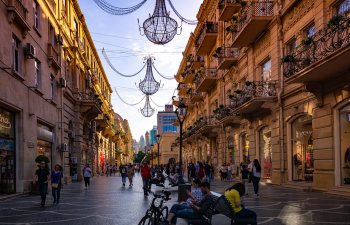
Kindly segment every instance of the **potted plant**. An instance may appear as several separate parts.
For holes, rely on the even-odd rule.
[[[303,39],[301,43],[305,46],[309,46],[313,41],[312,37],[307,37]]]
[[[248,86],[252,85],[254,83],[250,81],[245,81],[245,85]]]
[[[236,90],[235,91],[236,94],[240,94],[242,91],[243,90],[238,89]]]
[[[286,54],[283,58],[282,56],[282,62],[284,63],[288,63],[296,61],[295,60],[295,59],[294,55],[290,54],[287,55]]]
[[[340,15],[336,15],[332,17],[328,22],[328,26],[329,28],[333,26],[339,25],[339,24],[342,20],[343,17]]]

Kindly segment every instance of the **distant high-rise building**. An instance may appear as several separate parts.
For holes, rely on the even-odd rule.
[[[157,117],[157,124],[158,134],[162,135],[164,133],[177,133],[178,131],[177,125],[176,127],[174,124],[174,120],[177,120],[176,114],[174,113],[172,105],[165,105],[165,111],[162,111],[158,112]]]
[[[140,151],[144,151],[146,145],[145,140],[143,135],[141,135],[139,143],[140,150],[139,148]]]
[[[150,133],[147,131],[145,134],[145,139],[146,145],[145,149],[146,147],[146,151],[149,151],[150,149]]]
[[[156,142],[156,136],[158,132],[157,130],[157,126],[154,126],[152,130],[150,132],[150,145],[154,145]]]
[[[133,149],[135,153],[139,152],[140,148],[139,144],[134,138],[133,141]]]

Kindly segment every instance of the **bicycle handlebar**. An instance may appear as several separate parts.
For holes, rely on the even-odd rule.
[[[152,194],[155,198],[161,198],[166,201],[170,200],[172,199],[168,197],[171,195],[171,192],[169,191],[162,190],[162,194],[159,194],[152,192],[149,188],[148,192]]]

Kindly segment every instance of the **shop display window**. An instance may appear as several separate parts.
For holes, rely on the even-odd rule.
[[[261,156],[262,174],[263,177],[266,178],[271,178],[272,168],[272,156],[271,137],[271,128],[269,127],[264,127],[259,133],[259,148]]]
[[[340,141],[341,139],[340,148],[340,157],[341,163],[340,162],[341,169],[340,167],[341,175],[341,181],[343,185],[350,185],[350,105],[349,105],[345,107],[340,111],[340,136],[341,134]]]

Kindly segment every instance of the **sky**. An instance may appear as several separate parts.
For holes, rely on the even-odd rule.
[[[185,49],[190,33],[194,31],[196,25],[189,25],[182,22],[182,30],[180,35],[176,35],[172,41],[163,46],[151,43],[145,36],[141,36],[137,19],[139,19],[141,26],[146,19],[153,13],[156,0],[149,0],[140,8],[136,11],[130,14],[118,16],[109,14],[98,7],[93,0],[78,0],[81,9],[83,13],[91,35],[102,62],[110,84],[113,90],[112,99],[113,110],[129,121],[129,125],[134,139],[139,140],[141,135],[143,135],[157,124],[157,111],[164,111],[164,104],[171,104],[171,100],[172,96],[178,94],[175,91],[178,83],[174,80],[167,80],[158,75],[153,69],[153,74],[156,80],[162,84],[160,90],[152,96],[151,106],[157,110],[152,117],[145,118],[140,112],[140,108],[144,108],[145,100],[135,106],[130,106],[122,102],[116,93],[115,89],[124,101],[131,104],[139,102],[142,98],[143,94],[137,87],[140,81],[145,77],[146,69],[136,76],[128,78],[119,75],[113,71],[106,61],[102,54],[102,49],[104,48],[113,66],[120,72],[127,75],[134,74],[142,68],[145,56],[154,56],[155,60],[154,65],[161,74],[167,77],[172,77],[176,74],[182,58],[182,53]],[[195,20],[202,0],[172,0],[177,11],[185,18],[191,20]],[[104,0],[118,7],[131,7],[141,2],[141,0]],[[170,11],[170,16],[180,24],[180,20],[174,13],[166,0],[166,6],[168,11]]]

